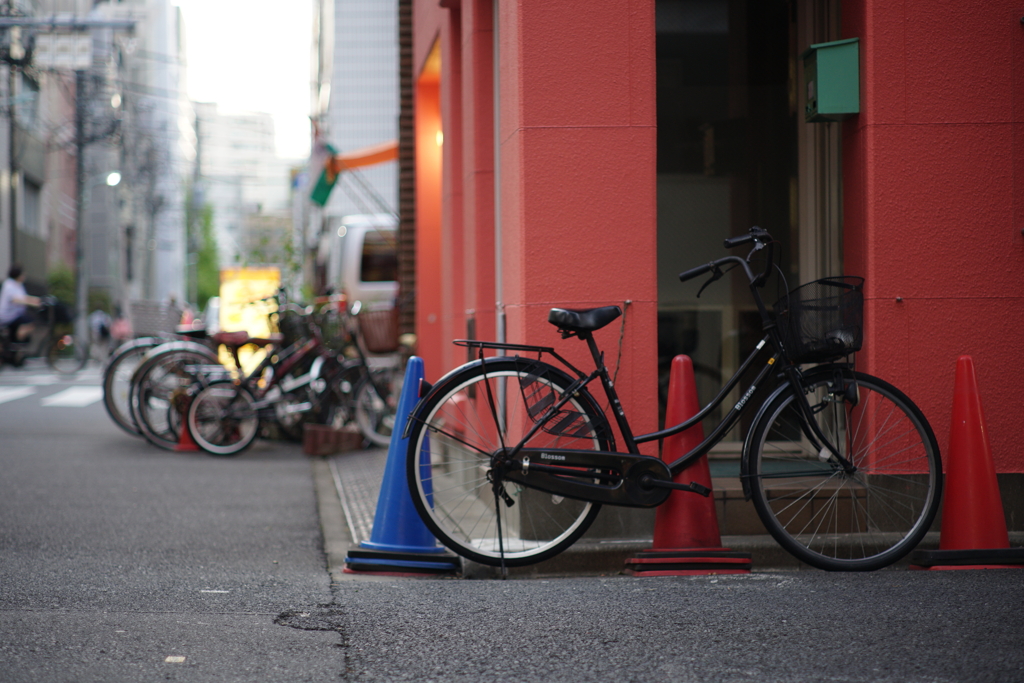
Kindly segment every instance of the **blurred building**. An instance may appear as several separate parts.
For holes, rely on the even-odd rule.
[[[266,236],[267,225],[274,224],[287,233],[273,238],[274,244],[291,238],[290,186],[292,162],[278,157],[276,152],[274,124],[271,115],[263,113],[220,113],[215,103],[193,102],[198,146],[198,201],[212,205],[214,224],[222,265],[229,266],[251,261],[253,252],[248,250],[260,240],[246,234],[247,226],[260,226],[261,238]]]
[[[0,92],[15,105],[13,111],[5,106],[0,137],[0,267],[17,260],[25,264],[31,287],[41,288],[56,272],[77,272],[79,298],[84,308],[85,294],[116,303],[134,299],[181,299],[184,293],[185,237],[183,173],[195,147],[182,81],[182,29],[178,10],[167,0],[127,0],[98,3],[74,0],[25,1],[0,4],[0,14],[8,23],[2,32],[5,48]]]
[[[71,70],[38,67],[33,60],[33,42],[41,30],[32,23],[41,16],[61,12],[88,13],[90,3],[83,0],[54,0],[50,2],[0,2],[0,18],[9,23],[0,30],[0,137],[0,273],[4,278],[11,263],[18,262],[24,266],[28,291],[41,292],[46,288],[49,269],[63,266],[69,274],[75,267],[76,250],[75,157],[74,137],[75,89],[74,75]]]
[[[319,0],[316,9],[316,39],[312,101],[314,132],[309,173],[305,178],[306,197],[322,171],[327,144],[340,155],[394,141],[398,136],[399,98],[398,71],[398,3],[369,0]],[[319,207],[305,202],[305,249],[311,258],[306,278],[322,280],[325,262],[343,215],[393,213],[397,208],[398,164],[393,160],[341,174],[325,206]]]

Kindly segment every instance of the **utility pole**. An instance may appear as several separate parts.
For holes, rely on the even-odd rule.
[[[189,209],[189,234],[186,241],[187,247],[188,284],[187,295],[188,303],[198,305],[198,270],[199,252],[204,248],[202,221],[202,209],[205,197],[201,183],[201,169],[202,149],[200,123],[200,117],[197,111],[194,118],[194,123],[196,138],[196,151],[193,172],[191,199]]]
[[[76,230],[75,253],[76,310],[75,333],[79,339],[87,339],[88,328],[86,319],[88,314],[88,279],[85,275],[84,196],[84,154],[86,142],[85,135],[85,98],[86,70],[75,70],[75,109],[74,113],[76,162],[75,178],[76,192]]]

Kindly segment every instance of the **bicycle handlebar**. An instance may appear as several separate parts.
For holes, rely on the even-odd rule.
[[[718,263],[717,260],[716,262],[707,263],[687,270],[679,274],[679,281],[686,281],[704,274],[712,270]]]
[[[754,225],[747,234],[729,238],[724,241],[725,248],[733,248],[754,242],[756,244],[754,252],[766,247],[767,257],[764,271],[755,276],[749,266],[749,261],[754,251],[745,259],[735,256],[727,256],[687,270],[679,274],[680,281],[685,281],[695,278],[712,271],[716,271],[712,279],[717,279],[722,276],[718,269],[727,263],[735,263],[743,267],[751,284],[755,286],[762,286],[766,280],[773,264],[774,250],[774,241],[766,231]]]
[[[748,233],[748,234],[725,239],[724,244],[725,248],[733,248],[754,241],[755,238],[753,234]]]

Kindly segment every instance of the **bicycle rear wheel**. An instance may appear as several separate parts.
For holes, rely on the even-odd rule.
[[[835,571],[865,571],[883,568],[907,555],[927,533],[939,506],[942,478],[940,457],[936,440],[924,415],[902,392],[880,379],[862,373],[827,366],[805,373],[806,397],[819,428],[841,455],[857,469],[851,473],[846,472],[827,449],[814,447],[803,429],[795,392],[790,388],[775,395],[752,429],[744,464],[755,508],[769,532],[780,544],[799,559],[815,567]]]
[[[407,460],[407,474],[414,503],[427,526],[444,545],[465,558],[487,565],[525,566],[551,557],[574,543],[593,522],[601,506],[529,489],[507,479],[502,484],[500,504],[490,481],[491,455],[516,444],[550,404],[561,398],[572,381],[563,371],[536,360],[497,358],[471,364],[448,375],[437,384],[418,411],[412,415]],[[606,419],[588,392],[581,390],[525,445],[536,448],[610,449]]]
[[[144,337],[124,344],[114,351],[104,368],[103,381],[103,402],[109,416],[125,432],[137,436],[141,434],[132,418],[129,401],[132,375],[147,352],[164,341],[159,338],[153,337]]]

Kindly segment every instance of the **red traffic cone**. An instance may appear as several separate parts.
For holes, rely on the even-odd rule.
[[[1009,538],[972,358],[966,355],[959,358],[956,373],[946,478],[945,498],[943,502],[939,551],[918,551],[912,558],[912,568],[933,569],[954,569],[1024,567],[1024,548],[1014,549],[1009,548]]]
[[[191,397],[189,397],[183,402],[184,406],[179,414],[181,421],[179,440],[174,450],[178,452],[195,452],[202,450],[195,442],[188,429],[187,420],[188,411],[191,403]]]
[[[713,495],[706,497],[691,492],[673,491],[667,501],[657,508],[653,546],[626,561],[626,572],[636,576],[653,576],[750,573],[751,555],[721,547],[721,540]],[[666,426],[679,424],[697,414],[700,409],[691,358],[679,354],[672,361],[665,421]],[[704,439],[701,424],[697,424],[664,440],[661,458],[667,462],[673,462],[698,446]],[[687,484],[693,481],[710,490],[712,484],[707,458],[703,456],[672,479],[677,483]]]

